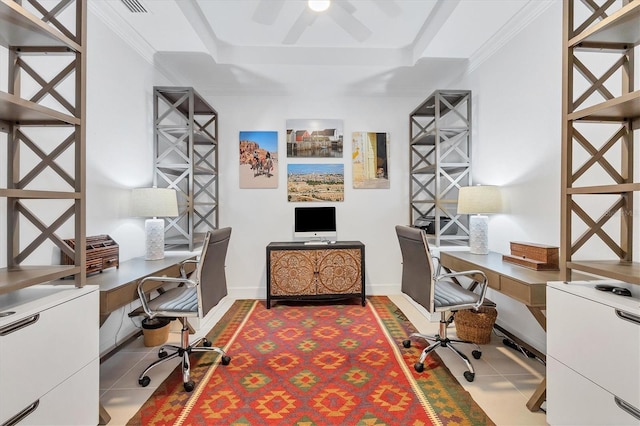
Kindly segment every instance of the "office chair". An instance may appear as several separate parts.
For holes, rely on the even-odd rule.
[[[183,384],[185,391],[190,392],[196,386],[190,378],[190,366],[189,355],[193,352],[204,352],[213,351],[221,354],[221,361],[222,365],[228,365],[231,359],[222,348],[211,346],[211,342],[204,338],[189,342],[189,329],[188,318],[202,317],[222,299],[227,293],[225,269],[225,259],[232,228],[225,228],[207,232],[205,237],[201,254],[198,260],[191,259],[183,262],[180,266],[181,278],[159,277],[147,277],[141,280],[138,285],[138,294],[141,301],[145,316],[149,318],[162,318],[179,319],[182,324],[180,346],[172,345],[163,345],[159,350],[158,355],[159,359],[148,366],[139,376],[138,383],[143,387],[148,386],[151,381],[147,374],[152,368],[171,359],[178,357],[182,358],[182,366]],[[162,293],[154,299],[148,300],[145,294],[144,286],[147,281],[158,281],[170,283],[176,283],[180,285]],[[196,263],[196,268],[188,278],[184,268],[186,263]],[[204,346],[198,346],[201,342]]]
[[[402,275],[402,291],[431,313],[440,313],[439,334],[432,336],[413,332],[408,340],[403,341],[403,346],[408,349],[411,345],[411,338],[415,337],[424,339],[432,343],[423,350],[418,361],[413,365],[416,371],[421,373],[424,369],[424,362],[429,353],[441,346],[449,348],[464,361],[468,369],[464,374],[465,380],[472,382],[476,376],[472,365],[467,356],[455,347],[454,343],[474,344],[476,348],[472,353],[474,359],[480,359],[482,352],[477,344],[467,341],[447,338],[448,315],[455,311],[467,309],[476,309],[482,305],[484,300],[487,286],[487,278],[483,272],[475,270],[444,274],[440,274],[440,267],[434,268],[434,258],[431,254],[424,232],[419,228],[397,225],[396,230],[403,260]],[[462,276],[470,277],[478,293],[473,292],[456,282],[456,278]]]

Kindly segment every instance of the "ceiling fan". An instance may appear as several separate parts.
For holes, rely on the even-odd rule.
[[[361,42],[367,39],[371,34],[371,30],[367,27],[359,20],[353,16],[357,9],[353,6],[349,0],[332,0],[331,5],[325,13],[356,40]],[[283,44],[295,44],[308,26],[312,25],[320,14],[307,7],[301,12],[288,31],[283,40]],[[273,24],[279,15],[285,3],[285,0],[260,0],[252,18],[256,22],[268,25]],[[400,12],[400,7],[392,0],[386,1],[374,1],[373,3],[379,7],[381,11],[390,17],[397,16]]]

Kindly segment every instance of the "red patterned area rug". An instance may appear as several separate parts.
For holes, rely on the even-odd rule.
[[[436,354],[428,358],[424,373],[416,374],[413,365],[421,349],[414,346],[405,350],[401,343],[415,329],[400,310],[386,296],[372,296],[364,308],[359,304],[278,304],[267,310],[264,301],[238,300],[207,336],[214,345],[224,347],[232,359],[230,365],[222,366],[216,353],[192,354],[192,376],[197,388],[190,394],[183,390],[180,372],[174,371],[127,424],[132,425],[461,425],[493,425],[493,423],[452,375]]]

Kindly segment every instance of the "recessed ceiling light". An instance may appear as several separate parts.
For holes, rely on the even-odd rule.
[[[308,0],[308,7],[312,10],[316,12],[321,12],[325,11],[329,8],[330,4],[330,0]]]

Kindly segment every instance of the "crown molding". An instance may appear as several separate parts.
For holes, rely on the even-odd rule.
[[[530,0],[524,7],[497,32],[475,52],[469,59],[469,65],[465,74],[470,74],[497,52],[506,44],[557,1],[558,0]]]
[[[88,4],[88,10],[96,16],[101,21],[124,42],[128,45],[146,61],[170,81],[174,84],[179,84],[175,77],[163,67],[155,63],[154,58],[156,52],[151,45],[149,45],[143,37],[128,25],[113,9],[112,2],[104,1],[91,1],[86,3]]]

